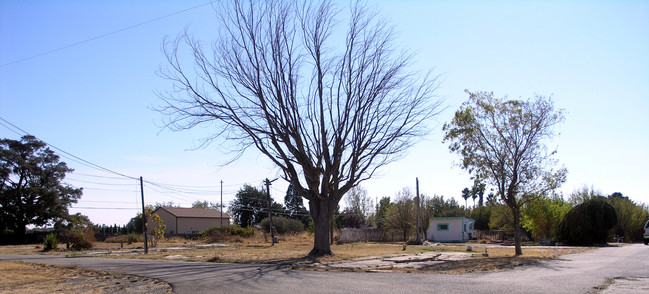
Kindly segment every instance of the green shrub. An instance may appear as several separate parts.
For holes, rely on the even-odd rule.
[[[239,226],[235,225],[234,226],[218,227],[214,227],[203,231],[199,233],[198,238],[203,239],[211,235],[217,234],[226,235],[245,237],[249,237],[254,236],[254,230],[250,227],[243,228]]]
[[[617,215],[614,208],[602,197],[594,197],[572,208],[565,216],[559,227],[557,234],[558,240],[568,245],[582,245],[605,244],[610,231],[617,223]]]
[[[273,217],[273,227],[275,228],[275,232],[278,234],[297,233],[304,232],[304,226],[301,221],[284,217]],[[260,224],[264,232],[269,232],[269,219],[267,218],[262,220]]]
[[[58,245],[58,242],[56,234],[48,234],[44,241],[44,251],[56,250]]]

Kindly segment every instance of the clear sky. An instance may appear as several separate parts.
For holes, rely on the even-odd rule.
[[[433,132],[403,159],[381,169],[379,177],[362,183],[371,197],[392,196],[406,186],[413,188],[418,176],[422,193],[443,195],[460,200],[460,191],[471,184],[468,174],[452,164],[460,160],[442,142],[442,126],[467,97],[464,91],[493,91],[496,96],[527,98],[537,94],[553,97],[556,106],[566,110],[566,119],[552,145],[558,148],[557,158],[569,170],[568,179],[560,191],[566,195],[586,185],[607,194],[619,191],[636,201],[649,204],[649,1],[369,1],[398,28],[398,44],[417,53],[414,70],[425,71],[433,67],[442,80],[438,95],[445,99],[446,110],[432,124]],[[157,184],[145,183],[145,203],[172,202],[188,207],[196,200],[219,201],[221,179],[223,183],[223,201],[229,203],[243,183],[259,186],[264,178],[277,178],[278,172],[264,157],[253,151],[231,165],[221,166],[229,157],[216,144],[193,151],[198,139],[211,131],[208,127],[177,133],[159,128],[161,115],[150,108],[160,103],[154,91],[171,89],[171,84],[155,74],[164,61],[160,47],[164,37],[173,37],[186,28],[206,41],[213,40],[214,10],[204,1],[20,1],[0,0],[0,116],[42,140],[82,159],[117,172]],[[85,189],[82,199],[71,209],[72,213],[80,212],[99,224],[125,223],[140,210],[140,182],[95,169],[63,153],[62,160],[75,169],[66,182]],[[273,184],[271,195],[281,203],[288,184],[279,180]],[[0,137],[18,139],[22,133],[0,125]]]

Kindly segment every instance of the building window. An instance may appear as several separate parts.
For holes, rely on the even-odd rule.
[[[449,224],[447,223],[439,223],[441,224],[437,224],[437,231],[448,231],[449,229]]]
[[[467,230],[467,228],[466,223],[464,224],[463,225],[464,232],[468,231]]]

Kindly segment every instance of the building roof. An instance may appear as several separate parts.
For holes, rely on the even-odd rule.
[[[467,219],[471,221],[476,221],[470,218],[464,217],[433,217],[433,220],[437,220],[454,219]]]
[[[191,208],[169,207],[160,207],[157,209],[163,209],[175,216],[179,218],[219,218],[217,219],[224,218],[229,219],[229,215],[221,215],[220,211],[216,209],[198,208]]]

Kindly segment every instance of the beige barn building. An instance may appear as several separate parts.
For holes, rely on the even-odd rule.
[[[153,213],[158,215],[166,227],[165,230],[165,235],[184,234],[197,234],[201,231],[214,227],[221,226],[230,226],[230,220],[228,215],[221,215],[220,211],[216,209],[196,208],[162,207],[158,207]],[[155,225],[149,218],[148,223],[148,227],[151,228]]]

